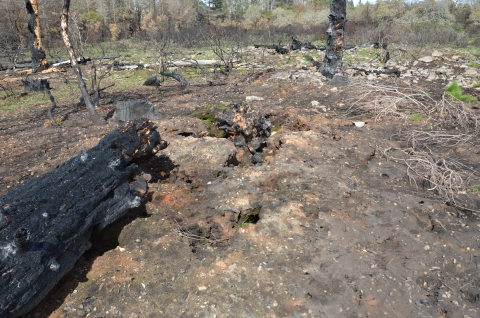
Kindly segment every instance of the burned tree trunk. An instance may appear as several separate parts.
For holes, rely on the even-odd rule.
[[[327,30],[327,40],[326,51],[321,73],[327,77],[332,79],[335,74],[343,73],[343,67],[342,62],[344,47],[344,36],[346,20],[346,0],[332,0],[329,18],[329,26]]]
[[[32,65],[33,73],[47,69],[49,66],[44,49],[43,48],[41,38],[41,34],[40,19],[38,15],[38,4],[37,0],[26,0],[26,8],[29,15],[28,24],[28,29],[30,34],[29,39],[29,44],[32,56]]]
[[[95,106],[87,89],[85,82],[83,78],[81,69],[77,61],[74,49],[70,41],[68,33],[68,22],[69,16],[70,0],[64,0],[64,3],[61,18],[61,28],[62,38],[64,43],[67,48],[69,55],[71,64],[77,78],[78,84],[88,111],[94,124],[98,125],[106,123],[101,119],[99,115],[95,109]]]
[[[17,317],[26,313],[39,303],[54,286],[73,266],[78,259],[91,245],[89,239],[94,227],[101,229],[122,217],[129,209],[140,205],[141,199],[130,184],[137,168],[135,160],[154,154],[161,138],[150,121],[139,121],[127,124],[123,129],[111,133],[102,139],[97,146],[88,151],[84,151],[53,171],[39,178],[31,180],[16,188],[0,199],[0,317]]]

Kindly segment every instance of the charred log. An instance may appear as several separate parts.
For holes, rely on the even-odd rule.
[[[335,74],[339,73],[339,74],[343,73],[343,65],[342,61],[344,48],[344,39],[345,25],[347,21],[346,16],[346,0],[332,0],[329,18],[329,26],[326,32],[327,34],[327,40],[326,51],[322,69],[321,72],[326,77],[331,79]]]
[[[137,169],[136,160],[154,154],[161,137],[149,121],[137,121],[109,134],[101,140],[97,146],[74,157],[62,166],[41,177],[27,182],[0,198],[0,287],[0,317],[17,317],[26,313],[39,303],[54,286],[73,266],[77,260],[91,245],[89,238],[94,227],[101,229],[122,217],[129,209],[140,205],[142,199],[129,186]]]
[[[171,73],[161,72],[159,73],[163,76],[170,77],[178,81],[184,87],[190,87],[190,85],[187,81],[181,74],[176,71],[178,70],[175,70]]]
[[[143,85],[148,86],[160,86],[161,84],[161,80],[158,79],[156,75],[152,75],[145,81]]]
[[[401,73],[401,71],[400,70],[396,68],[379,70],[370,70],[359,68],[351,68],[353,69],[362,72],[366,75],[368,75],[372,73],[378,75],[382,74],[386,74],[390,75],[392,74],[396,76],[396,77],[400,77]]]

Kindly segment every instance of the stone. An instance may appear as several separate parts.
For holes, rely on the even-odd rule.
[[[336,74],[334,74],[334,75],[330,82],[331,85],[342,86],[344,86],[348,84],[349,80],[350,79],[342,74],[338,73]]]
[[[231,164],[236,164],[236,148],[230,140],[224,138],[204,137],[200,138],[188,137],[171,141],[167,148],[160,151],[156,154],[156,157],[170,160],[175,167],[175,171],[176,175],[182,177],[194,186],[202,184],[207,180],[213,179],[222,168]]]
[[[423,57],[418,59],[418,61],[426,63],[429,63],[433,61],[433,57],[431,56],[425,56]]]
[[[264,99],[263,97],[255,96],[246,96],[245,100],[248,101],[263,101]]]

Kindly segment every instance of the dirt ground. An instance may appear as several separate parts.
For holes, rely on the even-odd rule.
[[[376,121],[365,117],[366,126],[356,127],[343,113],[356,97],[350,86],[332,86],[315,74],[304,80],[273,80],[278,71],[252,75],[233,75],[222,80],[226,85],[194,85],[185,89],[173,82],[158,88],[134,87],[127,91],[109,93],[109,101],[97,110],[105,117],[111,116],[116,102],[125,98],[153,100],[156,110],[166,118],[155,122],[162,137],[172,146],[177,141],[213,134],[195,116],[205,111],[220,113],[218,106],[245,100],[246,96],[259,96],[264,100],[248,102],[281,128],[269,138],[263,152],[264,163],[253,165],[237,152],[238,163],[211,169],[216,173],[192,174],[194,162],[161,174],[161,162],[153,160],[142,165],[142,171],[153,176],[145,205],[130,212],[127,216],[92,236],[93,247],[27,317],[480,317],[480,223],[476,211],[480,206],[479,192],[466,191],[472,206],[468,211],[455,208],[426,187],[414,187],[407,178],[405,166],[382,156],[384,149],[403,147],[391,136],[401,130],[425,128],[429,123],[387,118]],[[50,171],[82,150],[90,148],[117,125],[92,126],[84,109],[72,105],[59,105],[56,112],[62,119],[62,126],[44,127],[48,105],[41,105],[33,115],[9,116],[0,121],[0,196],[26,181]],[[452,150],[455,157],[478,172],[480,154],[477,140]],[[444,81],[424,82],[417,84],[434,96],[443,94]],[[382,78],[381,83],[407,87],[406,79]],[[291,72],[302,72],[298,66]]]

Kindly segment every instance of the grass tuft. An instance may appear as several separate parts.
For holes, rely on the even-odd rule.
[[[473,102],[477,101],[477,98],[469,94],[467,95],[463,95],[460,87],[458,83],[459,82],[454,81],[453,83],[445,88],[446,94],[447,95],[455,99],[462,101],[466,101]]]

